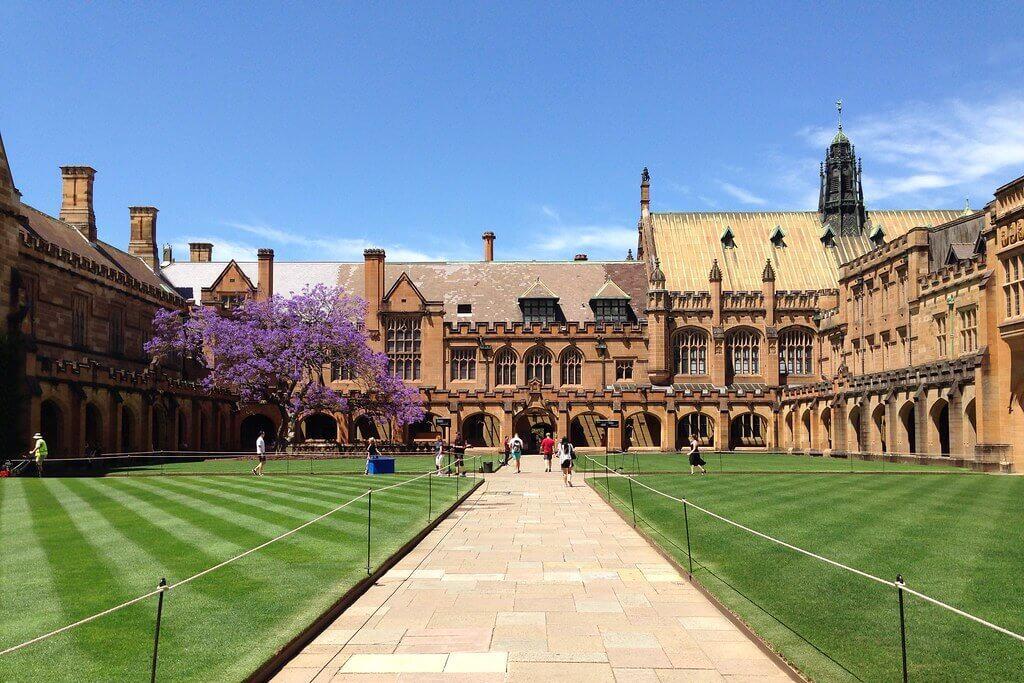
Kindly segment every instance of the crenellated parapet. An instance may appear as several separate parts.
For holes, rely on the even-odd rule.
[[[985,274],[987,270],[987,262],[984,254],[977,254],[972,258],[945,266],[935,271],[918,277],[919,290],[922,295],[960,286]]]
[[[582,322],[576,321],[546,324],[538,323],[526,323],[518,321],[508,322],[475,322],[445,322],[445,329],[448,336],[472,336],[477,337],[530,335],[535,336],[548,336],[562,338],[566,336],[619,334],[626,335],[642,335],[647,327],[647,321],[638,321],[630,323],[616,323]]]

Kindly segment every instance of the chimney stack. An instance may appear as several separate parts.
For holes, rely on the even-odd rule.
[[[189,242],[190,254],[190,262],[212,262],[212,254],[213,244],[209,243],[195,242]]]
[[[257,292],[256,297],[257,301],[263,301],[272,297],[274,292],[273,284],[274,264],[274,253],[273,249],[265,248],[258,249],[258,273]]]
[[[365,249],[364,254],[364,296],[367,303],[366,324],[367,331],[371,338],[379,339],[379,317],[381,304],[385,293],[384,285],[385,279],[385,261],[386,257],[384,249]]]
[[[60,214],[60,219],[76,228],[89,242],[97,242],[97,232],[93,201],[93,192],[95,169],[87,166],[60,166],[62,177],[62,204]]]
[[[588,258],[587,254],[576,254],[574,257],[574,261],[586,261],[589,259]]]
[[[494,242],[496,238],[495,233],[488,231],[482,234],[484,253],[484,261],[490,262],[494,260]]]
[[[130,232],[129,253],[143,260],[155,272],[160,266],[157,257],[156,224],[158,209],[150,206],[129,207],[130,219]]]
[[[172,245],[169,243],[164,243],[163,250],[162,263],[169,264],[174,262],[174,259]]]

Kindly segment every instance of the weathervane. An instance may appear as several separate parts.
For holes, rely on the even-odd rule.
[[[838,128],[841,132],[842,128],[842,110],[843,104],[841,99],[836,100],[836,106],[838,114]]]

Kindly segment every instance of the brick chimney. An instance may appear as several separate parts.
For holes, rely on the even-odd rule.
[[[209,243],[195,242],[189,242],[190,254],[190,262],[212,262],[212,254],[213,244]]]
[[[641,178],[640,195],[641,217],[646,218],[650,212],[650,175],[648,170],[645,166],[642,171]]]
[[[95,169],[87,166],[60,166],[62,177],[62,204],[59,218],[77,229],[89,242],[97,242],[97,232],[93,201],[93,192]]]
[[[273,249],[265,248],[258,249],[258,277],[256,299],[260,301],[266,300],[273,296],[274,290],[273,286],[274,264],[274,253]]]
[[[367,303],[366,328],[372,338],[379,338],[379,317],[382,300],[385,294],[384,284],[385,280],[385,261],[386,257],[384,249],[365,249],[364,254],[364,297]]]
[[[150,206],[129,207],[130,219],[130,232],[129,253],[143,260],[155,272],[159,267],[156,233],[156,224],[158,209]]]
[[[589,259],[588,258],[587,254],[576,254],[574,257],[574,261],[586,261]]]
[[[163,254],[162,259],[163,263],[169,264],[174,262],[174,258],[172,245],[170,243],[166,243],[163,247]]]
[[[482,237],[483,241],[483,245],[484,261],[490,262],[494,260],[494,242],[496,238],[495,233],[490,231],[488,231],[483,233]]]

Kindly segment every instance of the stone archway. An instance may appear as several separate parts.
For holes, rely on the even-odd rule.
[[[607,429],[598,427],[596,422],[606,418],[595,411],[578,415],[571,420],[569,434],[570,442],[576,447],[607,447]]]
[[[370,438],[380,441],[380,431],[376,422],[368,415],[360,415],[354,422],[353,427],[353,437],[350,441],[357,442],[366,442]]]
[[[40,404],[40,433],[46,442],[49,457],[64,456],[64,414],[62,409],[55,401],[47,399]]]
[[[878,443],[881,453],[887,453],[888,449],[886,423],[885,408],[885,403],[879,403],[872,412],[871,420],[872,434],[872,445]]]
[[[802,419],[802,425],[806,448],[810,450],[814,448],[812,440],[811,430],[812,424],[812,411],[808,408],[803,412]]]
[[[900,448],[906,448],[908,453],[917,453],[915,409],[915,401],[908,401],[903,404],[898,412],[898,417],[900,432]]]
[[[103,451],[104,447],[103,426],[102,414],[100,410],[97,406],[90,402],[85,405],[85,417],[84,448],[89,452]],[[156,413],[154,410],[154,417]]]
[[[333,416],[322,413],[314,413],[302,418],[300,430],[304,440],[311,440],[332,442],[336,442],[337,438],[337,421]]]
[[[120,432],[120,441],[119,448],[120,452],[125,453],[133,452],[135,448],[137,425],[133,410],[127,405],[121,405]]]
[[[627,450],[633,447],[640,448],[661,448],[661,422],[658,417],[648,412],[638,412],[630,416],[625,422],[623,438],[623,449]]]
[[[463,436],[468,444],[473,447],[486,447],[491,448],[500,446],[500,427],[498,419],[489,413],[480,412],[469,416],[464,419],[462,425]]]
[[[861,452],[865,450],[863,442],[863,437],[861,425],[863,413],[860,404],[855,404],[848,414],[848,427],[850,434],[847,439],[848,445],[848,449],[855,452]]]
[[[692,434],[696,435],[700,446],[709,447],[714,444],[714,421],[712,417],[700,411],[693,411],[677,420],[676,449],[682,451],[688,450]]]
[[[546,433],[551,433],[554,439],[556,432],[555,426],[556,422],[554,416],[548,411],[540,409],[530,409],[520,414],[514,421],[514,431],[524,441],[524,453],[538,453],[540,442]]]
[[[730,422],[730,449],[742,448],[762,448],[766,446],[767,442],[768,421],[765,417],[754,412],[746,412],[735,416]]]
[[[239,428],[240,440],[240,450],[244,452],[255,451],[256,441],[262,431],[268,451],[275,447],[277,435],[277,426],[271,418],[261,413],[246,416],[242,421]]]
[[[963,439],[962,437],[964,456],[974,456],[977,440],[977,428],[976,405],[976,401],[973,397],[966,405],[964,409],[963,426]]]
[[[938,399],[933,405],[929,412],[932,428],[930,448],[937,449],[939,455],[946,456],[950,456],[950,432],[949,403],[944,399]]]

